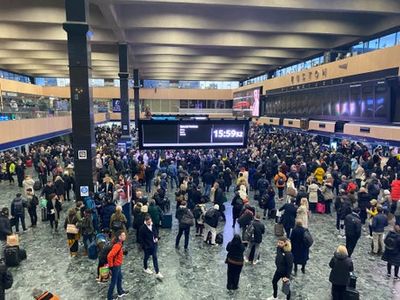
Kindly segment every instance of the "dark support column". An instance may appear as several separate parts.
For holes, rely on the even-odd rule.
[[[139,94],[140,85],[139,76],[139,71],[138,69],[134,69],[133,75],[134,85],[134,99],[135,117],[135,129],[137,130],[139,125],[138,124],[140,116]]]
[[[89,86],[89,81],[91,77],[91,55],[90,46],[88,42],[87,33],[89,29],[87,22],[87,17],[89,10],[89,4],[87,0],[65,0],[66,14],[67,21],[63,25],[64,30],[68,33],[68,51],[70,78],[71,106],[72,120],[72,133],[74,154],[75,188],[77,199],[79,199],[86,194],[85,190],[93,191],[93,185],[96,180],[95,159],[95,150],[94,119],[93,113],[92,90]]]
[[[128,80],[129,76],[128,69],[128,45],[124,43],[125,44],[119,44],[119,73],[118,73],[120,80],[120,94],[121,114],[122,139],[131,139],[130,134],[130,114],[129,101]]]

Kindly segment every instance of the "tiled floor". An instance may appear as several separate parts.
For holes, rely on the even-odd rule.
[[[241,275],[239,291],[231,292],[226,291],[226,267],[224,263],[226,252],[224,247],[204,245],[202,241],[192,233],[188,252],[174,250],[174,240],[178,229],[175,220],[172,230],[162,230],[159,251],[160,269],[166,279],[159,281],[152,276],[142,273],[142,254],[133,242],[133,232],[130,232],[127,244],[128,252],[123,267],[123,286],[132,293],[125,299],[219,299],[265,299],[272,295],[271,281],[274,272],[275,238],[273,234],[273,222],[265,221],[267,230],[261,249],[261,261],[257,266],[245,266]],[[66,243],[66,235],[61,229],[59,234],[52,234],[49,224],[40,222],[39,227],[21,235],[21,246],[28,251],[28,259],[17,268],[11,268],[14,275],[14,286],[7,293],[7,299],[14,300],[32,299],[30,295],[33,287],[47,289],[58,294],[63,300],[90,299],[106,299],[107,285],[98,284],[95,280],[97,262],[81,257],[70,259]],[[315,238],[305,276],[300,273],[293,281],[293,299],[330,299],[329,268],[328,263],[338,244],[345,242],[338,238],[333,217],[317,215],[310,220],[310,230]],[[400,299],[400,296],[396,293],[393,281],[385,278],[386,264],[378,258],[369,256],[370,240],[363,236],[356,248],[354,255],[355,272],[359,277],[357,284],[363,300],[388,299]],[[0,206],[9,205],[18,189],[3,182],[0,186]],[[230,216],[230,205],[227,205],[228,220],[226,224],[222,223],[219,231],[224,231],[224,245],[232,238],[233,232]]]

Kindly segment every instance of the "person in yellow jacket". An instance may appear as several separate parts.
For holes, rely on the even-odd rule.
[[[286,175],[282,172],[282,169],[279,169],[278,173],[276,174],[274,178],[274,182],[278,190],[278,194],[279,200],[283,201],[283,194],[286,184],[287,179]]]
[[[314,176],[319,184],[322,185],[323,183],[324,176],[325,174],[325,170],[320,166],[318,166],[314,172]]]
[[[372,238],[372,225],[373,219],[378,213],[377,207],[378,203],[379,202],[375,199],[373,199],[370,201],[371,207],[368,209],[367,207],[366,211],[368,216],[369,230],[369,238]]]
[[[15,173],[16,166],[14,162],[13,161],[9,161],[8,163],[7,161],[7,165],[6,169],[7,175],[10,185],[14,183],[15,182],[13,176]]]

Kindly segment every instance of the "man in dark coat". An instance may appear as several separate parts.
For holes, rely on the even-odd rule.
[[[204,232],[204,242],[207,242],[208,238],[208,233],[211,232],[211,245],[215,245],[216,232],[216,228],[217,228],[220,215],[219,211],[219,207],[216,203],[213,207],[208,210],[207,211],[204,218],[205,231]]]
[[[181,203],[181,206],[177,209],[176,214],[176,218],[178,219],[179,225],[179,230],[178,234],[176,238],[175,248],[179,248],[179,244],[182,234],[184,233],[185,238],[184,247],[185,250],[188,250],[190,227],[194,225],[194,217],[191,211],[187,208],[186,204],[186,200]]]
[[[362,226],[360,216],[359,217],[360,210],[359,208],[355,208],[352,213],[346,216],[344,221],[345,229],[346,243],[346,247],[348,251],[348,255],[350,258],[352,254],[359,239],[361,235],[361,228]]]
[[[292,199],[290,203],[287,203],[280,208],[279,211],[284,211],[284,212],[281,218],[281,222],[283,225],[286,232],[287,237],[290,237],[290,233],[292,229],[293,229],[295,225],[295,221],[297,213],[297,209],[295,205],[294,206],[295,199]]]
[[[384,241],[385,245],[385,249],[383,254],[382,259],[387,262],[387,277],[390,278],[391,276],[391,269],[394,265],[394,280],[400,280],[398,276],[400,263],[400,225],[395,225],[394,230],[389,232]]]
[[[9,218],[9,211],[7,207],[5,207],[1,210],[0,215],[0,247],[1,245],[0,252],[0,257],[4,258],[4,251],[6,244],[7,236],[11,234],[12,234],[12,232],[10,223]]]
[[[252,226],[252,235],[251,239],[248,244],[248,246],[244,255],[244,259],[246,263],[247,261],[248,263],[253,246],[254,248],[253,265],[257,264],[258,262],[260,249],[260,245],[262,241],[262,236],[265,232],[265,228],[264,224],[260,221],[260,215],[256,214],[254,219],[252,222],[249,226]]]
[[[330,273],[329,280],[332,284],[332,299],[345,299],[345,293],[350,277],[350,272],[354,271],[352,259],[348,257],[347,251],[345,246],[341,245],[334,254],[334,256],[331,260],[329,264],[330,268],[332,269]]]

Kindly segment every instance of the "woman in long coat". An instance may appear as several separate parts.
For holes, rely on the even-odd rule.
[[[297,266],[301,264],[301,269],[302,273],[305,273],[305,267],[309,258],[309,248],[305,245],[304,241],[304,237],[305,229],[303,226],[302,221],[298,219],[296,222],[296,227],[292,230],[290,238],[292,245],[292,252],[294,260],[294,269],[295,275],[297,272]]]
[[[79,244],[80,235],[79,232],[75,233],[68,233],[68,225],[73,225],[78,228],[78,223],[79,221],[76,210],[74,207],[73,207],[68,210],[68,214],[66,218],[65,217],[64,229],[67,230],[67,240],[70,251],[71,258],[77,256]]]

